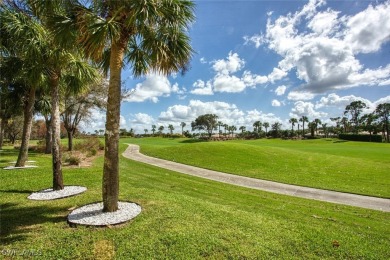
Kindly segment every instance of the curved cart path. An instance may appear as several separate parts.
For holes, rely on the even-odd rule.
[[[210,170],[182,164],[147,156],[140,153],[138,145],[129,144],[129,146],[123,154],[124,157],[137,161],[174,171],[207,179],[230,184],[260,190],[281,194],[292,196],[329,202],[383,211],[386,212],[390,212],[390,199],[381,198],[345,193],[318,189],[299,186],[280,183],[230,174]]]

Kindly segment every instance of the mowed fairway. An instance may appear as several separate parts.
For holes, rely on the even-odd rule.
[[[295,141],[287,140],[262,140],[211,142],[195,142],[185,139],[140,138],[142,139],[132,139],[131,142],[141,145],[141,152],[151,156],[218,171],[279,182],[317,188],[353,193],[381,197],[390,198],[390,145],[379,143],[347,142],[329,139]]]
[[[51,165],[50,156],[38,154],[30,154],[30,160],[36,160],[40,168],[8,171],[0,169],[0,222],[1,234],[0,249],[3,257],[14,253],[13,259],[29,258],[18,254],[37,254],[35,259],[277,259],[389,259],[390,214],[378,211],[291,197],[228,185],[181,174],[129,160],[121,157],[120,162],[120,199],[139,203],[144,211],[131,222],[119,227],[103,228],[80,227],[70,228],[66,222],[66,217],[72,208],[95,202],[101,200],[102,157],[98,158],[91,168],[64,168],[64,180],[66,185],[80,185],[88,187],[87,191],[79,196],[53,201],[32,201],[25,199],[31,192],[49,187],[51,183]],[[174,147],[178,148],[182,145],[179,140],[145,139],[141,142],[150,142],[149,146]],[[7,149],[1,153],[0,165],[2,169],[18,156],[14,150]],[[135,141],[135,139],[121,139],[121,149],[122,153],[127,147],[126,143]]]

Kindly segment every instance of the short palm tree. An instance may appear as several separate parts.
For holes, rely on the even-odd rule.
[[[156,72],[167,75],[173,72],[186,70],[193,51],[189,43],[189,38],[186,33],[189,25],[194,19],[193,9],[195,5],[190,1],[183,0],[179,1],[166,0],[158,1],[82,1],[68,1],[73,4],[68,10],[69,14],[52,16],[52,23],[58,39],[64,43],[68,43],[71,36],[75,36],[75,40],[89,57],[101,63],[109,73],[109,84],[106,119],[105,151],[103,173],[103,212],[112,212],[118,210],[119,180],[119,137],[121,82],[121,72],[124,63],[129,64],[133,75],[137,77],[152,72]]]

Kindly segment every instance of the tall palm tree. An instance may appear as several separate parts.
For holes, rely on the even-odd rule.
[[[154,136],[156,129],[156,125],[152,125],[152,130],[153,136]]]
[[[12,78],[11,82],[24,86],[24,95],[22,99],[23,103],[23,112],[24,118],[23,122],[22,141],[17,161],[15,166],[19,167],[23,167],[28,158],[28,148],[33,118],[34,106],[36,91],[39,86],[43,84],[44,78],[42,61],[38,55],[44,50],[42,42],[44,42],[47,34],[40,24],[35,20],[26,12],[21,9],[16,8],[12,5],[1,5],[0,18],[0,28],[2,36],[1,46],[2,60],[2,75]],[[8,69],[5,73],[4,71],[8,66]]]
[[[63,189],[62,168],[60,146],[60,128],[59,109],[60,105],[59,92],[60,84],[67,86],[78,88],[83,80],[94,79],[96,74],[90,65],[81,59],[77,52],[71,52],[60,47],[54,40],[48,28],[48,22],[44,14],[48,14],[53,11],[38,13],[34,8],[34,0],[12,10],[15,5],[10,5],[6,16],[8,19],[13,18],[16,22],[11,24],[8,40],[14,40],[14,44],[22,47],[17,49],[23,50],[21,57],[34,71],[26,76],[27,82],[38,82],[42,80],[42,75],[46,76],[51,93],[51,119],[53,135],[52,156],[53,154],[53,190]],[[30,84],[31,97],[35,97],[35,93],[36,85]],[[26,160],[26,156],[20,155],[16,165],[21,164]],[[28,148],[28,139],[26,136],[26,141],[21,149],[22,154]],[[26,129],[26,132],[30,132],[31,127]],[[68,73],[72,76],[64,77]],[[25,122],[30,121],[27,117]],[[28,113],[32,113],[30,108]]]
[[[291,129],[292,133],[294,131],[294,127],[297,122],[298,124],[298,120],[295,118],[290,118],[289,120],[289,124],[290,122],[292,127]]]
[[[309,122],[308,117],[306,116],[302,116],[299,120],[301,123],[302,121],[302,136],[304,139],[305,131],[305,122]]]
[[[189,25],[194,19],[193,9],[195,5],[190,1],[173,1],[169,0],[159,1],[68,1],[73,4],[69,14],[52,16],[52,24],[55,28],[57,38],[63,42],[69,42],[69,37],[76,36],[78,42],[88,56],[102,63],[110,74],[107,107],[105,140],[106,146],[104,158],[103,177],[103,212],[112,212],[118,210],[119,180],[119,157],[118,153],[119,139],[121,80],[121,71],[124,63],[129,63],[134,76],[140,76],[154,71],[165,75],[179,71],[185,72],[193,51],[189,43],[189,38],[186,34]],[[74,29],[79,33],[74,35]]]
[[[181,122],[180,125],[182,129],[182,135],[184,135],[184,128],[186,125],[186,123],[185,122]]]
[[[264,122],[263,125],[266,130],[266,137],[267,135],[267,130],[270,126],[271,125],[267,122]]]

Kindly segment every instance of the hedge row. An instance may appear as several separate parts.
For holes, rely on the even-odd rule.
[[[367,134],[339,134],[339,139],[353,141],[372,142],[382,142],[382,136],[380,135],[371,135],[371,136]]]

